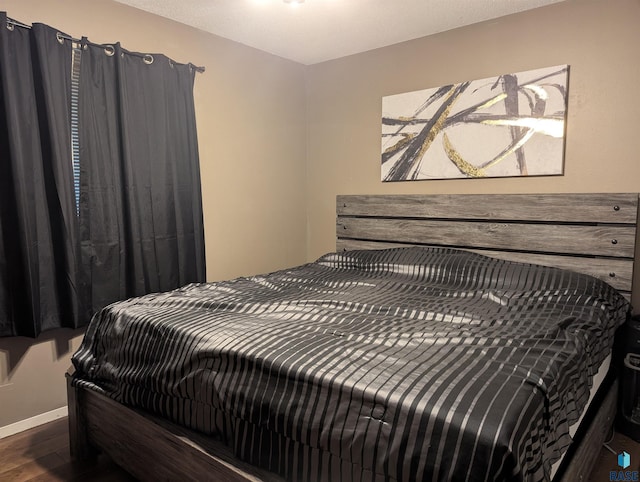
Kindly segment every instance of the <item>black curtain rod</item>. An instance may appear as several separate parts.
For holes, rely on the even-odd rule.
[[[31,29],[31,26],[7,17],[7,23],[16,26],[23,28]],[[78,43],[82,43],[84,41],[81,39],[77,39],[62,33],[58,32],[57,34],[58,38],[62,38],[70,41]],[[203,73],[205,72],[205,66],[197,66],[193,64],[189,63],[190,66],[198,72]],[[97,44],[90,42],[93,45],[100,47],[113,49],[113,45],[109,44]],[[150,57],[150,54],[139,54],[127,51],[128,54],[138,56],[144,58]],[[172,63],[174,61],[170,59]]]

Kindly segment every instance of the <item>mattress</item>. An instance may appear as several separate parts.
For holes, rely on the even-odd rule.
[[[275,273],[215,283],[194,284],[166,293],[153,294],[114,304],[96,314],[73,361],[78,373],[74,383],[96,390],[122,403],[138,407],[224,440],[241,458],[293,480],[405,481],[422,480],[550,480],[553,466],[571,442],[570,427],[577,422],[588,401],[594,375],[611,351],[615,329],[624,322],[629,307],[625,298],[607,284],[592,277],[558,269],[498,260],[469,252],[442,248],[399,248],[390,250],[331,253],[312,263]]]

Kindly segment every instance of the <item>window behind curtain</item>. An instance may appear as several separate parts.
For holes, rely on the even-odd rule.
[[[190,65],[177,64],[162,55],[147,56],[126,51],[118,44],[106,48],[83,40],[75,45],[67,36],[46,25],[34,24],[32,28],[0,28],[0,136],[3,161],[0,165],[0,336],[24,335],[37,336],[41,331],[63,326],[78,327],[86,324],[95,311],[113,301],[154,291],[162,291],[205,280],[204,237],[198,151],[193,100],[194,71]],[[6,14],[0,12],[0,26],[8,25]]]

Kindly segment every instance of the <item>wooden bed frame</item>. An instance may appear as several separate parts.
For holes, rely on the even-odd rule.
[[[370,249],[413,245],[446,246],[466,249],[505,259],[543,264],[587,273],[603,279],[627,296],[631,297],[638,211],[638,194],[525,194],[521,195],[364,195],[337,196],[337,250]],[[281,477],[238,460],[222,443],[148,414],[122,405],[92,390],[72,386],[72,371],[67,376],[71,457],[82,459],[91,457],[98,451],[104,451],[116,462],[137,478],[145,480],[163,480],[280,481]],[[567,482],[586,479],[611,428],[617,408],[617,382],[613,370],[593,402],[566,459],[554,480]]]

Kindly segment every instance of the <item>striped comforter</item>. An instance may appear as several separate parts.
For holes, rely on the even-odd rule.
[[[171,292],[149,295],[113,304],[96,314],[73,361],[77,370],[76,383],[95,389],[122,403],[142,408],[191,428],[220,437],[242,458],[294,480],[394,481],[437,480],[548,480],[551,466],[571,441],[567,427],[578,418],[586,403],[592,376],[612,348],[614,331],[625,319],[629,304],[616,290],[595,278],[552,268],[502,261],[467,252],[441,248],[402,248],[378,251],[358,251],[325,255],[316,262],[266,275],[205,284],[192,284]]]

